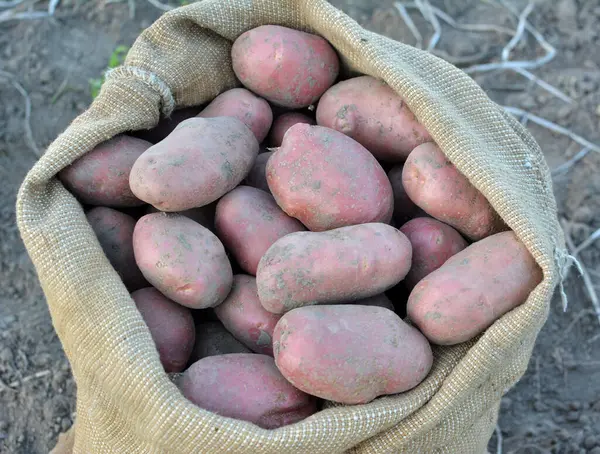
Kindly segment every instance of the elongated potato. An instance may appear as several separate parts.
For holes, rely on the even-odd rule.
[[[226,91],[215,98],[203,111],[198,114],[198,117],[208,118],[212,117],[227,116],[236,118],[243,122],[253,133],[259,143],[263,141],[267,135],[271,127],[273,120],[273,115],[270,107],[267,101],[257,96],[253,93],[243,88],[235,88]]]
[[[425,337],[414,328],[402,321],[396,314],[386,308],[353,305],[308,306],[285,313],[276,326],[273,339],[276,365],[286,379],[299,389],[312,395],[333,401],[348,404],[359,404],[366,403],[381,395],[401,393],[417,386],[429,373],[433,360],[431,348]]]
[[[130,187],[136,196],[162,211],[176,212],[204,206],[213,202],[231,190],[243,180],[252,167],[258,153],[258,143],[252,132],[238,118],[228,117],[204,118],[197,117],[182,121],[166,139],[151,147],[139,157],[133,166],[130,176]]]
[[[137,265],[135,259],[133,245],[133,234],[136,222],[135,219],[119,211],[105,207],[94,207],[86,213],[87,220],[94,231],[103,250],[109,261],[121,278],[127,289],[131,292],[143,288],[149,285]]]
[[[264,309],[261,304],[258,295],[256,280],[253,276],[243,275],[234,275],[232,290],[224,302],[214,309],[216,315],[228,331],[254,352],[273,356],[272,339],[273,331],[280,317]]]
[[[281,147],[269,158],[266,168],[267,182],[279,206],[289,215],[298,219],[312,231],[323,231],[351,225],[373,222],[390,222],[393,211],[393,195],[391,185],[382,167],[363,146],[341,133],[324,127],[296,124],[287,131]]]
[[[269,188],[266,176],[266,169],[267,161],[274,152],[265,152],[259,154],[255,161],[254,165],[246,177],[245,182],[246,185],[259,189],[271,194],[270,188]]]
[[[58,176],[67,189],[75,195],[82,203],[96,206],[117,207],[132,207],[144,205],[144,201],[135,196],[129,186],[130,173],[136,161],[152,144],[146,141],[126,135],[119,135],[101,144],[59,172]]]
[[[207,357],[191,365],[179,380],[178,384],[184,396],[199,407],[226,417],[234,418],[251,422],[265,429],[273,429],[298,422],[316,412],[316,399],[293,387],[280,373],[272,357],[255,354],[228,354],[216,356]]]
[[[196,335],[196,341],[190,359],[193,362],[206,357],[221,355],[232,353],[251,353],[251,351],[239,341],[225,328],[221,322],[217,321],[198,322],[195,327]]]
[[[530,293],[540,282],[543,276],[541,270],[526,248],[517,238],[513,232],[509,231],[496,234],[471,245],[451,258],[441,267],[420,281],[410,294],[407,309],[409,317],[427,337],[433,343],[443,345],[454,345],[472,339],[493,324],[495,320],[524,302]]]
[[[390,181],[393,192],[394,202],[393,220],[400,226],[412,219],[418,216],[428,215],[424,211],[417,207],[407,194],[402,183],[402,179],[403,165],[395,165],[387,174]]]
[[[215,225],[218,236],[226,247],[230,250],[242,269],[247,273],[255,275],[258,264],[262,256],[275,241],[290,233],[307,230],[298,220],[287,215],[279,208],[272,195],[258,189],[247,186],[239,186],[219,200],[216,210]]]
[[[161,362],[167,373],[183,371],[191,355],[195,340],[195,330],[194,321],[190,310],[170,300],[153,287],[148,287],[133,292],[131,296],[149,329],[158,350]]]
[[[384,82],[369,76],[361,76],[339,82],[327,90],[320,100],[316,112],[317,124],[337,130],[351,137],[369,150],[379,160],[402,163],[416,146],[432,140],[430,135],[423,125],[418,121],[399,95]]]
[[[400,229],[407,237],[411,243],[412,249],[412,261],[411,268],[405,279],[406,286],[411,289],[422,279],[443,265],[448,259],[467,247],[468,243],[455,229],[435,219],[429,218],[416,218],[403,225]]]
[[[215,233],[215,221],[216,201],[207,205],[198,208],[194,208],[187,210],[180,211],[175,213],[186,217],[196,222]],[[164,213],[161,211],[151,205],[149,205],[146,211],[146,214],[155,213]]]
[[[217,237],[209,230],[188,218],[178,214],[154,213],[142,217],[136,224],[133,236],[133,244],[136,261],[147,280],[164,295],[180,304],[191,308],[200,309],[217,306],[225,299],[231,288],[233,276],[231,265],[226,255],[224,247]]]
[[[269,134],[269,143],[271,147],[278,147],[282,144],[284,135],[290,127],[296,124],[301,123],[312,125],[316,124],[315,120],[299,112],[288,112],[281,115],[275,119]]]
[[[257,273],[257,284],[260,301],[264,308],[273,313],[283,313],[295,308],[308,305],[347,302],[376,295],[392,287],[404,278],[410,268],[411,258],[411,246],[405,235],[395,228],[383,223],[369,223],[322,232],[300,232],[289,234],[274,243],[260,260]]]
[[[292,108],[302,108],[313,104],[334,83],[339,71],[339,62],[336,52],[326,40],[318,36],[293,29],[275,25],[264,25],[252,29],[242,34],[234,41],[231,52],[234,72],[244,86],[276,105]]]
[[[407,194],[414,203],[430,215],[443,222],[455,228],[469,239],[475,241],[507,229],[505,225],[482,194],[462,175],[446,157],[437,145],[433,143],[426,143],[415,148],[408,158],[404,165],[402,182]]]

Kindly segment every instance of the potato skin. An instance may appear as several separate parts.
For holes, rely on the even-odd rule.
[[[225,301],[213,310],[226,329],[246,346],[256,353],[273,356],[272,337],[275,326],[280,318],[280,315],[274,314],[264,309],[260,303],[255,277],[246,275],[234,275],[232,289]]]
[[[196,341],[191,355],[190,360],[194,362],[209,356],[214,356],[232,353],[251,353],[251,350],[249,349],[240,342],[225,328],[221,322],[215,321],[196,323]]]
[[[242,269],[247,273],[255,275],[260,259],[273,243],[287,234],[307,230],[298,220],[287,215],[279,208],[272,195],[258,189],[247,186],[238,186],[219,200],[216,208],[215,223],[217,235],[223,243],[231,252]]]
[[[226,417],[234,418],[251,422],[265,429],[273,429],[298,422],[316,412],[316,399],[293,387],[278,371],[273,358],[265,355],[251,354],[229,354],[207,357],[191,365],[179,380],[179,386],[184,396],[199,407]]]
[[[273,313],[283,313],[295,308],[308,305],[347,302],[376,295],[392,287],[404,278],[410,267],[412,253],[410,243],[404,234],[389,225],[381,223],[369,223],[322,232],[300,232],[289,234],[274,243],[260,260],[257,273],[257,284],[260,301],[264,308]]]
[[[467,241],[453,228],[435,219],[429,218],[416,218],[403,225],[400,229],[407,237],[411,243],[412,249],[412,261],[411,268],[405,279],[406,286],[411,289],[422,279],[443,265],[448,259],[464,249],[468,246]]]
[[[496,234],[473,244],[452,257],[441,267],[420,281],[410,294],[407,307],[408,316],[431,342],[442,345],[452,345],[468,341],[484,331],[503,315],[524,302],[530,293],[542,280],[542,271],[524,246],[511,231]]]
[[[312,231],[323,231],[345,226],[373,222],[390,222],[393,211],[393,195],[391,185],[382,167],[363,146],[341,133],[324,127],[304,124],[296,124],[287,131],[281,147],[268,159],[266,173],[268,185],[278,204],[289,215],[298,219]]]
[[[416,147],[410,155],[404,165],[402,181],[407,194],[413,202],[431,216],[455,228],[469,239],[475,241],[507,229],[507,227],[495,212],[487,200],[454,166],[446,157],[437,145],[431,142]]]
[[[337,130],[347,135],[363,145],[379,160],[391,162],[403,162],[417,145],[433,140],[423,125],[419,122],[400,96],[384,82],[370,76],[360,76],[336,83],[320,98],[316,113],[317,124]]]
[[[264,25],[252,29],[242,34],[234,41],[231,53],[234,72],[244,86],[276,105],[291,108],[302,108],[313,104],[334,82],[339,72],[339,62],[336,52],[326,40],[316,35],[276,25]]]
[[[133,234],[136,222],[134,218],[119,211],[106,207],[94,207],[86,213],[87,220],[94,231],[103,250],[109,261],[120,276],[127,289],[131,292],[142,288],[149,285],[137,265],[135,259],[133,245]]]
[[[152,286],[132,292],[131,296],[149,329],[158,351],[164,368],[167,373],[183,371],[191,355],[195,340],[195,330],[194,321],[190,310],[168,299]]]
[[[394,201],[394,206],[393,219],[398,225],[402,225],[414,218],[418,216],[428,216],[425,212],[418,207],[414,203],[409,197],[406,192],[403,185],[402,180],[403,165],[399,164],[391,168],[387,175],[390,181],[393,193]]]
[[[254,165],[246,177],[245,182],[246,185],[259,189],[271,194],[266,177],[266,169],[267,161],[274,152],[265,152],[259,154],[255,161]]]
[[[144,201],[135,196],[129,186],[129,176],[135,162],[152,144],[143,140],[125,135],[119,135],[97,146],[92,150],[59,172],[58,176],[67,189],[75,195],[82,203],[90,205],[112,207],[132,207],[144,205]]]
[[[182,215],[163,213],[154,213],[143,216],[136,224],[133,236],[133,244],[136,261],[147,280],[165,296],[182,305],[196,309],[201,309],[218,305],[225,299],[231,288],[233,276],[231,265],[226,255],[223,245],[215,235],[203,226]]]
[[[352,305],[327,305],[298,308],[286,313],[277,324],[274,334],[274,349],[276,365],[287,380],[300,390],[318,397],[345,404],[361,404],[369,402],[379,396],[404,392],[417,386],[429,373],[433,360],[431,348],[425,337],[414,328],[402,321],[396,314],[386,308]]]
[[[139,157],[133,166],[130,176],[130,187],[136,196],[162,211],[175,212],[204,206],[210,204],[231,190],[241,182],[252,167],[258,153],[258,143],[252,132],[238,118],[228,117],[204,118],[195,117],[181,122],[166,139],[151,147]]]
[[[267,135],[271,127],[273,120],[273,116],[272,111],[267,101],[257,96],[248,90],[243,88],[235,88],[226,91],[216,97],[198,116],[205,118],[224,116],[228,116],[236,118],[245,124],[253,133],[260,144]]]
[[[290,127],[296,124],[301,123],[312,125],[316,124],[315,120],[299,112],[287,112],[277,117],[274,121],[269,134],[269,142],[271,147],[278,147],[282,144],[284,135]]]

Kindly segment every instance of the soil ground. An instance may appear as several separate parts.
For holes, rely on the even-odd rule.
[[[60,432],[69,428],[73,418],[75,385],[54,329],[34,270],[22,244],[15,223],[14,207],[17,188],[36,157],[28,148],[23,125],[25,106],[21,94],[0,76],[0,306],[0,453],[41,454],[53,447]],[[504,397],[499,423],[503,453],[600,453],[600,325],[580,277],[573,270],[565,286],[571,304],[564,313],[558,297],[553,301],[550,317],[541,334],[525,377]],[[135,18],[130,18],[127,2],[64,0],[52,19],[0,22],[0,70],[12,73],[31,96],[33,140],[42,150],[91,102],[88,80],[99,76],[116,45],[130,45],[141,30],[149,25],[162,13],[147,1],[136,0]],[[568,128],[595,143],[600,143],[600,52],[600,1],[594,0],[538,1],[529,20],[557,50],[557,56],[548,64],[534,71],[537,76],[568,94],[576,102],[568,105],[515,73],[497,72],[475,75],[477,81],[497,103],[525,109]],[[561,215],[568,223],[574,243],[578,244],[600,227],[600,156],[591,153],[553,181]],[[412,44],[414,40],[390,2],[367,0],[337,0],[333,2],[366,27]],[[493,33],[464,32],[445,26],[439,48],[456,57],[496,58],[510,37]],[[515,18],[493,1],[430,1],[461,23],[497,24],[516,29]],[[564,137],[529,123],[552,168],[564,163],[581,149]],[[594,282],[600,282],[600,244],[593,244],[580,255]],[[542,54],[529,34],[516,49],[512,58],[532,58]],[[415,22],[426,38],[431,35],[432,29],[415,13]],[[489,452],[497,452],[496,434],[490,442]],[[518,12],[526,6],[524,2],[511,0]],[[37,8],[45,8],[44,2],[29,1]]]

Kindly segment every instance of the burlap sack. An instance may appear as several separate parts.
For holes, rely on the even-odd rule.
[[[557,218],[549,171],[539,148],[523,127],[489,99],[469,77],[451,65],[427,53],[367,31],[323,0],[206,0],[167,13],[140,35],[122,67],[109,74],[98,98],[53,143],[28,174],[20,190],[17,203],[18,224],[47,298],[54,325],[72,366],[78,389],[75,427],[65,436],[61,452],[92,453],[341,453],[483,453],[496,423],[500,397],[524,374],[537,335],[547,316],[551,294],[560,280],[564,242]],[[526,245],[544,271],[544,279],[524,304],[500,319],[477,340],[450,348],[435,348],[435,364],[428,378],[413,391],[358,406],[332,406],[300,423],[272,431],[204,411],[185,400],[164,373],[149,332],[114,269],[110,266],[76,199],[54,178],[58,172],[98,144],[121,132],[154,127],[161,115],[168,116],[174,108],[200,104],[238,84],[231,69],[230,45],[244,31],[263,24],[278,24],[320,34],[337,48],[347,70],[382,78],[402,96],[448,157],[490,201],[496,210]]]

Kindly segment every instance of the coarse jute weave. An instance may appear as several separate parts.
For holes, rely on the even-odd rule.
[[[565,253],[548,169],[540,149],[526,130],[489,98],[466,74],[435,56],[368,31],[323,0],[206,0],[166,13],[140,35],[128,55],[124,66],[110,73],[100,93],[91,106],[55,140],[25,178],[18,195],[17,210],[18,225],[48,301],[54,325],[70,361],[77,384],[76,423],[56,451],[72,453],[304,453],[483,453],[494,428],[501,396],[524,374],[537,334],[547,318],[551,296],[560,279]],[[435,348],[435,365],[425,382],[405,394],[381,398],[363,406],[332,406],[295,425],[268,431],[249,423],[221,417],[198,408],[185,399],[163,371],[151,336],[127,291],[106,258],[78,202],[55,177],[58,172],[97,145],[121,132],[151,128],[174,108],[202,104],[225,90],[239,85],[231,68],[230,50],[233,40],[245,31],[263,24],[277,24],[316,33],[326,38],[338,51],[347,74],[361,73],[381,78],[400,94],[452,162],[480,190],[528,248],[544,271],[544,278],[525,303],[501,318],[478,339],[455,347]]]

